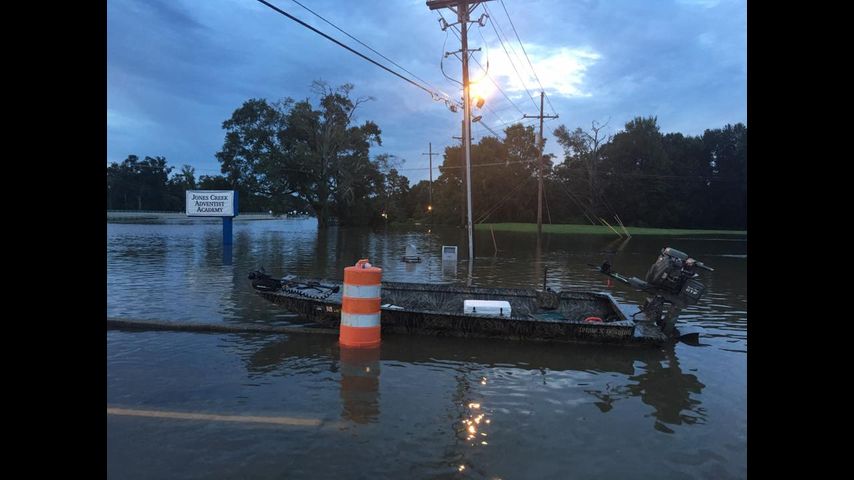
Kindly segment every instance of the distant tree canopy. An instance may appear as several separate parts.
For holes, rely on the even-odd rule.
[[[616,214],[626,225],[662,227],[746,228],[747,156],[747,128],[744,124],[727,125],[722,129],[706,130],[701,137],[685,136],[680,133],[661,134],[655,117],[637,117],[626,124],[624,130],[609,138],[602,138],[601,126],[595,123],[589,132],[578,128],[571,133],[562,125],[554,133],[564,150],[564,162],[556,168],[552,182],[565,201],[557,216],[566,222],[583,222],[603,218],[610,223]]]
[[[107,203],[108,209],[149,210],[178,210],[185,201],[184,190],[187,184],[194,183],[194,169],[186,164],[180,174],[174,175],[170,180],[169,175],[174,168],[166,165],[166,159],[162,157],[146,157],[141,162],[137,155],[130,155],[121,163],[114,162],[107,167]]]
[[[505,138],[485,137],[471,147],[473,222],[492,221],[508,221],[527,222],[532,220],[531,211],[536,212],[536,190],[537,158],[536,137],[533,128],[515,124],[504,129]],[[439,223],[466,224],[465,165],[462,146],[452,146],[445,149],[443,164],[439,166],[440,175],[433,184],[433,219]],[[550,159],[545,160],[545,169],[552,168]],[[422,204],[421,212],[426,213],[426,204]]]
[[[248,99],[222,125],[225,132],[223,147],[216,155],[223,175],[198,177],[189,164],[174,173],[164,157],[145,157],[142,161],[135,155],[107,167],[107,209],[183,211],[186,189],[236,189],[240,195],[240,211],[309,212],[316,217],[320,229],[334,222],[345,226],[412,220],[461,225],[466,223],[465,172],[461,146],[446,146],[439,175],[432,184],[424,179],[413,186],[401,172],[402,160],[388,153],[370,157],[370,146],[381,145],[381,129],[371,120],[356,125],[354,118],[358,107],[370,98],[350,98],[354,86],[346,84],[335,89],[316,81],[312,88],[318,99],[316,108],[309,99],[297,102],[289,98],[273,103],[263,99]],[[685,136],[680,133],[661,134],[656,117],[636,117],[625,124],[625,128],[612,136],[603,135],[605,126],[594,122],[590,129],[559,127],[552,132],[565,155],[556,166],[549,154],[543,157],[545,205],[542,219],[549,223],[614,223],[618,221],[631,226],[746,229],[747,129],[743,123],[705,131],[702,136]],[[534,127],[513,124],[503,130],[503,138],[483,137],[471,148],[473,222],[536,222],[537,203],[538,151]]]

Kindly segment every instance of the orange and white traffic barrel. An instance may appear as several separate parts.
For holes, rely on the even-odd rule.
[[[340,346],[351,347],[375,347],[380,345],[381,282],[382,276],[382,269],[371,265],[367,259],[361,259],[353,266],[345,268],[344,277],[339,340]]]

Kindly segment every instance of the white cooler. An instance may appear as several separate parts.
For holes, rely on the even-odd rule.
[[[469,314],[499,316],[509,317],[511,314],[511,307],[509,301],[477,300],[464,300],[464,313]]]

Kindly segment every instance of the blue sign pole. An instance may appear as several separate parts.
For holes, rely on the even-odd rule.
[[[233,245],[233,237],[232,233],[233,229],[232,227],[233,223],[233,217],[222,217],[223,223],[223,245]]]
[[[233,244],[233,217],[222,217],[223,221],[223,245],[229,245],[229,246]],[[233,212],[234,216],[238,216],[238,191],[235,189],[233,197]]]

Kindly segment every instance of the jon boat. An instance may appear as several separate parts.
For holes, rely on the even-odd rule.
[[[668,335],[663,328],[660,308],[653,317],[643,310],[631,317],[626,315],[608,293],[574,289],[557,292],[547,289],[491,288],[393,282],[383,282],[381,288],[381,328],[383,333],[535,340],[562,342],[586,342],[631,345],[660,345],[697,334],[673,328]],[[340,281],[297,278],[293,275],[276,280],[262,271],[252,272],[249,276],[253,288],[262,297],[306,318],[322,327],[338,329],[340,322],[343,286]],[[464,300],[507,301],[511,308],[510,314],[490,314],[464,313]],[[602,271],[620,280],[619,275]]]

